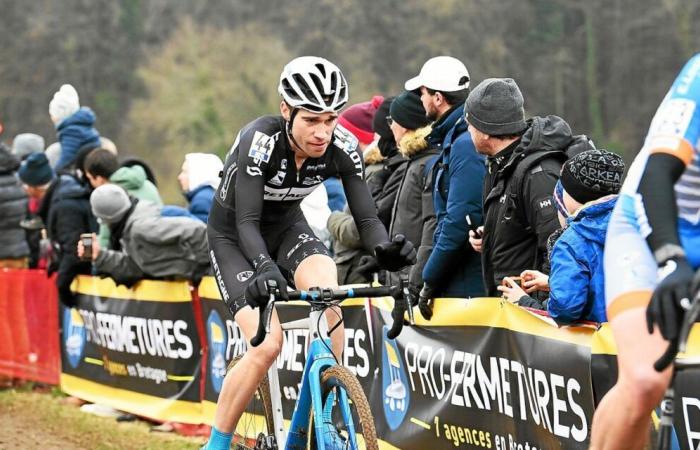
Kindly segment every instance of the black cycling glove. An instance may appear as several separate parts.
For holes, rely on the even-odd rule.
[[[367,280],[372,280],[373,274],[379,272],[379,267],[377,263],[375,258],[370,255],[363,255],[359,260],[357,265],[354,271],[361,275]]]
[[[419,294],[418,303],[419,309],[424,319],[429,321],[432,317],[433,313],[432,307],[433,303],[434,290],[428,285],[424,283],[424,284]]]
[[[660,280],[653,294],[646,313],[648,332],[653,333],[654,324],[658,325],[663,338],[670,341],[677,338],[684,315],[685,309],[682,305],[682,301],[686,302],[692,299],[691,294],[691,284],[693,283],[694,273],[686,258],[682,256],[675,256],[668,259],[659,266]]]
[[[245,293],[245,300],[252,308],[259,307],[265,307],[269,300],[269,294],[267,284],[270,281],[275,281],[281,298],[287,299],[287,283],[286,279],[282,274],[276,264],[269,262],[262,266],[252,278],[246,288]]]
[[[400,270],[402,268],[416,263],[416,252],[414,246],[410,241],[406,240],[405,236],[401,234],[397,234],[391,241],[380,244],[376,246],[374,251],[376,260],[380,268],[393,272]]]

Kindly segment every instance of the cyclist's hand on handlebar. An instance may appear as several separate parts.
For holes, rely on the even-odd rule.
[[[683,320],[685,309],[681,302],[688,302],[691,298],[691,285],[694,279],[694,272],[686,258],[677,256],[667,260],[659,266],[660,281],[653,294],[646,313],[648,332],[653,333],[654,324],[658,325],[660,331],[664,339],[672,340],[678,337],[681,324]]]
[[[380,268],[394,272],[409,265],[415,264],[416,260],[416,251],[412,243],[405,238],[403,234],[397,234],[392,240],[375,246],[375,255],[377,263]]]
[[[258,273],[253,276],[246,288],[245,293],[246,302],[253,308],[258,307],[265,307],[269,300],[269,294],[267,285],[269,281],[275,281],[279,292],[279,296],[285,299],[287,298],[287,281],[275,263],[268,262],[259,269]]]

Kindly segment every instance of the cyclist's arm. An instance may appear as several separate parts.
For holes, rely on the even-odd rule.
[[[678,209],[674,187],[688,165],[692,163],[695,153],[694,146],[700,137],[700,75],[697,70],[700,65],[700,55],[697,55],[688,62],[679,75],[657,111],[651,125],[645,145],[650,154],[637,190],[641,197],[651,231],[647,236],[647,242],[659,261],[668,258],[670,252],[661,248],[679,250],[680,244],[678,233]]]
[[[250,151],[251,145],[259,145],[252,142],[250,131],[241,137],[238,155],[238,167],[235,183],[236,224],[239,237],[239,245],[245,256],[253,265],[256,269],[263,263],[271,260],[268,250],[260,231],[260,223],[263,209],[264,197],[265,174],[269,160],[265,161],[252,157],[254,153]]]
[[[650,155],[638,189],[645,209],[651,232],[647,237],[647,242],[655,256],[665,260],[664,256],[656,253],[663,247],[668,246],[681,247],[678,231],[678,210],[674,190],[674,186],[686,167],[686,163],[680,159],[670,154],[660,152]]]
[[[364,248],[372,254],[377,245],[390,240],[386,229],[378,217],[376,207],[363,176],[364,170],[360,153],[356,149],[352,151],[358,156],[353,157],[341,150],[342,157],[338,163],[338,169],[350,210],[358,229]]]

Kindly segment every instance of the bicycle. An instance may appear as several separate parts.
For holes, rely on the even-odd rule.
[[[670,450],[673,431],[673,421],[675,409],[674,400],[675,393],[674,386],[677,374],[681,371],[694,368],[700,368],[700,357],[681,359],[677,358],[678,353],[684,353],[687,348],[687,341],[693,326],[700,315],[700,292],[698,292],[692,301],[685,305],[686,312],[678,338],[670,342],[664,354],[655,362],[654,367],[656,371],[660,372],[666,369],[669,365],[673,364],[673,374],[661,404],[661,414],[659,418],[659,425],[656,449],[661,450]]]
[[[309,329],[310,343],[299,390],[288,432],[284,426],[279,379],[276,364],[272,365],[258,387],[235,431],[234,448],[255,450],[300,449],[359,449],[361,443],[367,450],[377,450],[378,446],[374,421],[367,399],[357,378],[347,369],[339,364],[331,350],[329,335],[339,324],[329,331],[323,312],[331,307],[340,305],[345,299],[390,296],[394,297],[393,324],[387,335],[391,340],[398,336],[404,324],[404,313],[409,312],[409,323],[413,323],[413,315],[409,303],[407,279],[402,278],[398,286],[367,287],[340,289],[325,289],[315,288],[308,291],[288,291],[288,300],[304,300],[312,306],[308,318],[282,323],[282,330]],[[274,304],[279,301],[286,301],[277,296],[276,285],[269,285],[270,297],[266,308],[261,310],[257,333],[251,340],[251,346],[260,345],[269,331]],[[229,365],[229,369],[235,365],[239,358],[235,358]]]

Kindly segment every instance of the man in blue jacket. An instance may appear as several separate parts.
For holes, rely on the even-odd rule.
[[[483,296],[484,290],[481,273],[480,255],[469,246],[467,216],[475,226],[482,223],[482,194],[485,171],[484,157],[477,153],[464,118],[464,103],[469,93],[469,74],[463,63],[450,56],[439,56],[430,59],[423,66],[419,75],[405,82],[406,90],[419,92],[428,118],[435,121],[432,132],[427,138],[431,147],[439,149],[440,153],[432,170],[432,184],[434,204],[437,219],[433,250],[423,270],[424,288],[422,295],[421,311],[427,319],[432,314],[426,303],[431,297],[466,297]],[[415,295],[416,287],[412,287]]]

